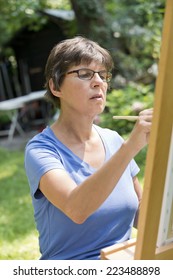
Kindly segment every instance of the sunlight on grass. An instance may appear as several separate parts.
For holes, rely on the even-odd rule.
[[[3,156],[1,155],[0,163],[0,179],[7,178],[5,177],[10,177],[14,175],[17,169],[17,158],[15,163],[12,159],[8,158],[11,156],[8,154],[4,156],[6,157],[5,158],[1,157]],[[11,164],[7,164],[8,159],[10,161],[9,163]],[[1,150],[1,154],[2,154],[3,154],[2,152]]]
[[[6,169],[7,170],[1,170],[0,173],[0,179],[7,178],[5,177],[12,176],[13,175],[15,171]]]
[[[40,256],[39,252],[38,243],[38,239],[37,232],[34,231],[32,232],[24,238],[14,240],[13,242],[2,242],[2,245],[0,241],[0,245],[1,249],[0,258],[2,260],[38,260]]]
[[[30,192],[24,168],[24,151],[9,151],[0,148],[0,259],[11,260],[16,260],[20,259],[27,260],[38,259],[40,255],[38,245],[38,237],[37,232],[35,226],[32,203],[30,195]]]

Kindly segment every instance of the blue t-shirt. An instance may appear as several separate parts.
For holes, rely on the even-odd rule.
[[[39,239],[41,259],[59,260],[78,259],[99,259],[100,255],[100,249],[129,239],[131,235],[131,231],[135,214],[138,207],[138,201],[136,193],[134,189],[133,177],[140,171],[134,160],[130,162],[111,194],[97,210],[82,224],[76,224],[60,210],[53,205],[41,192],[38,187],[40,179],[47,171],[58,168],[66,171],[77,184],[79,184],[96,171],[96,170],[77,156],[60,141],[56,137],[50,127],[48,127],[30,140],[26,147],[25,156],[25,167],[30,187],[34,211],[34,215],[39,235]],[[106,161],[122,146],[123,139],[114,131],[93,125],[99,134],[104,145],[106,154]]]

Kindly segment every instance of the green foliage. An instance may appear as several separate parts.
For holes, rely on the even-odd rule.
[[[105,111],[102,115],[101,118],[101,126],[116,130],[121,135],[125,135],[129,133],[132,129],[134,125],[134,123],[126,120],[113,120],[112,117],[114,115],[138,115],[139,111],[140,111],[146,108],[150,108],[153,107],[153,89],[151,85],[136,84],[131,82],[125,87],[123,89],[113,90],[107,95],[107,101]]]
[[[110,18],[113,37],[112,41],[109,44],[109,49],[113,57],[115,63],[115,67],[113,74],[112,86],[113,90],[107,95],[107,105],[104,113],[101,118],[101,125],[117,130],[121,135],[125,135],[130,132],[134,124],[131,122],[123,120],[112,120],[112,115],[136,115],[142,109],[153,107],[154,91],[155,82],[158,72],[157,66],[158,64],[160,54],[161,36],[164,12],[165,8],[165,1],[163,0],[154,1],[146,0],[121,0],[111,0],[109,1],[105,1],[105,6]]]
[[[49,7],[53,9],[60,9],[67,10],[71,10],[71,5],[70,0],[41,0],[39,1],[44,3],[42,3],[44,7]]]
[[[106,7],[109,13],[112,17],[112,30],[115,40],[110,48],[116,64],[118,73],[128,80],[139,80],[144,83],[148,82],[152,82],[152,74],[147,71],[153,64],[158,62],[160,50],[161,38],[165,1],[161,0],[156,1],[142,0],[131,1],[127,0],[120,1],[115,0],[107,2]]]
[[[9,123],[9,117],[6,113],[2,112],[0,112],[0,126],[1,124],[5,124]]]
[[[10,40],[12,36],[22,28],[27,26],[31,30],[38,31],[47,21],[47,17],[40,14],[39,11],[45,8],[70,9],[70,4],[68,0],[55,0],[57,1],[49,0],[37,0],[39,1],[31,0],[10,0],[8,1],[4,0],[0,0],[0,8],[1,12],[0,19],[0,52],[3,45]]]
[[[35,12],[36,11],[40,8],[40,4],[39,1],[29,0],[28,1],[22,0],[17,1],[11,0],[9,1],[1,0],[0,5],[1,12],[0,21],[0,45],[7,42],[15,32],[17,32],[23,26],[29,26],[30,29],[35,30],[39,30],[39,29],[45,22],[45,18]]]
[[[140,182],[142,187],[143,187],[144,183],[145,167],[146,160],[148,148],[147,146],[141,150],[137,155],[135,158],[135,160],[138,165],[140,169],[140,172],[138,174],[138,178]]]

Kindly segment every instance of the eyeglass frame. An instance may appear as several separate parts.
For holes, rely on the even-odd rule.
[[[95,73],[99,74],[99,77],[103,80],[101,81],[105,82],[109,83],[110,82],[112,77],[112,73],[106,70],[96,71],[93,70],[88,68],[80,68],[82,69],[73,70],[66,73],[67,74],[77,73],[79,79],[84,80],[91,80],[94,76]],[[81,78],[79,74],[79,70],[80,71],[82,70],[88,70],[93,73],[90,78]],[[101,73],[104,72],[108,74],[108,78],[103,78],[100,76],[100,72]]]

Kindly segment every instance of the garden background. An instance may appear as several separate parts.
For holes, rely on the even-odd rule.
[[[137,115],[141,109],[153,107],[155,82],[158,74],[158,65],[161,43],[162,26],[165,6],[165,1],[161,0],[154,1],[146,0],[107,0],[70,0],[58,0],[54,1],[48,0],[39,0],[41,1],[27,0],[10,1],[0,0],[0,7],[1,12],[0,19],[0,59],[6,57],[11,61],[15,72],[15,59],[13,51],[6,45],[11,39],[23,26],[27,26],[31,30],[38,31],[42,29],[47,21],[47,17],[37,11],[46,9],[74,11],[75,19],[65,25],[65,34],[67,38],[80,34],[95,40],[108,49],[112,55],[115,63],[115,67],[113,71],[113,77],[107,97],[107,104],[104,112],[99,119],[99,124],[104,127],[108,127],[117,131],[125,138],[127,137],[133,127],[134,123],[123,120],[117,121],[112,119],[112,115]],[[35,226],[29,188],[24,168],[24,149],[26,142],[16,146],[12,142],[9,147],[4,147],[5,138],[1,136],[0,141],[0,259],[39,259],[38,236]],[[147,147],[135,158],[141,170],[139,179],[143,184],[144,176]],[[7,121],[7,117],[0,112],[0,125]]]

